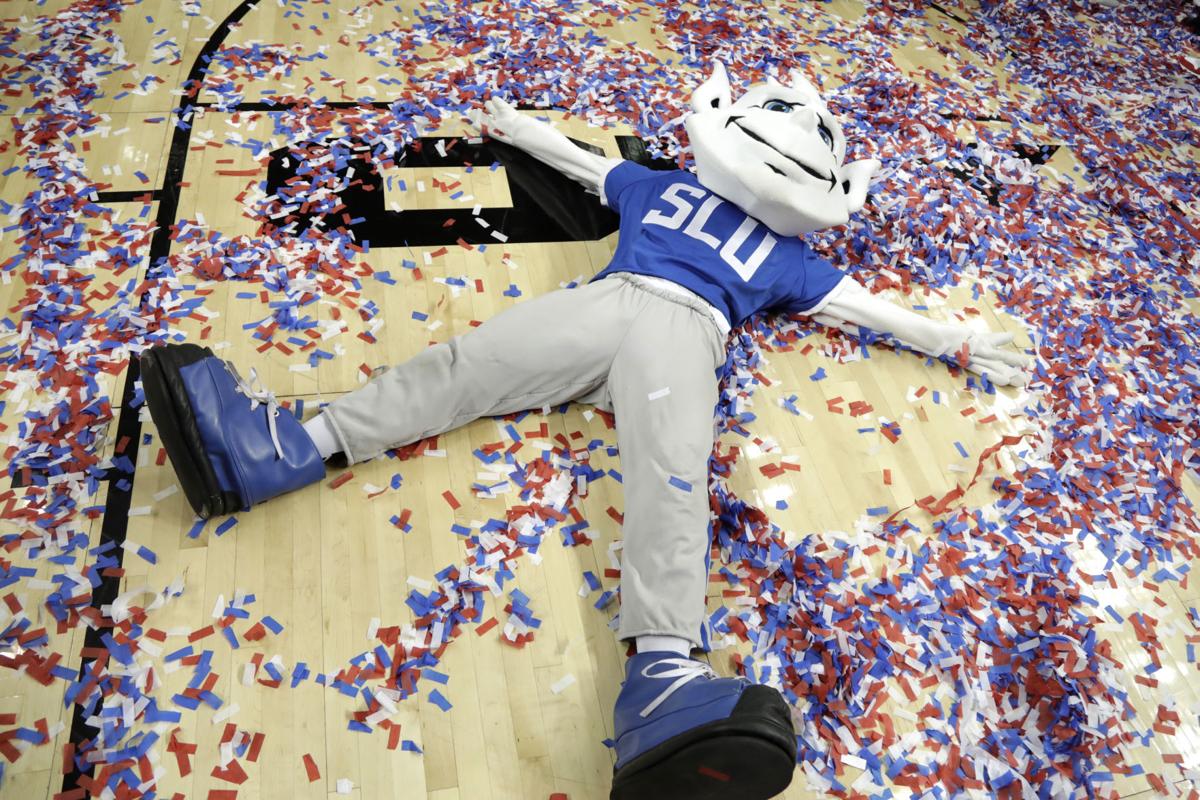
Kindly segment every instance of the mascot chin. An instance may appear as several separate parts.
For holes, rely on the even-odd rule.
[[[798,235],[843,223],[864,205],[875,159],[844,164],[847,146],[841,127],[809,82],[795,72],[786,86],[774,81],[752,88],[732,103],[728,76],[720,64],[692,96],[693,112],[686,121],[697,170],[654,171],[631,161],[604,158],[575,146],[560,132],[493,97],[474,118],[482,132],[527,152],[585,186],[620,215],[619,243],[610,263],[585,285],[553,292],[512,306],[475,328],[424,350],[329,404],[303,425],[289,413],[280,413],[274,394],[200,346],[186,344],[152,348],[140,359],[147,404],[189,501],[201,518],[243,509],[321,480],[334,455],[354,464],[478,419],[575,401],[597,405],[615,413],[624,505],[619,637],[635,646],[615,705],[613,798],[766,800],[787,788],[795,769],[796,743],[789,706],[780,691],[739,678],[721,678],[689,652],[705,645],[709,539],[708,461],[714,444],[713,417],[728,331],[763,311],[806,314],[827,325],[887,333],[925,354],[956,356],[959,364],[1005,385],[1022,383],[1024,358],[1003,348],[1013,337],[932,320],[875,296],[811,250]]]

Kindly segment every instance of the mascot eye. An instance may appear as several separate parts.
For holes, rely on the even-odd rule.
[[[765,102],[762,106],[765,110],[785,113],[789,113],[792,109],[793,104],[777,99],[773,99]]]
[[[822,139],[829,148],[833,151],[834,145],[833,136],[827,126],[822,122],[819,126],[818,131]]]

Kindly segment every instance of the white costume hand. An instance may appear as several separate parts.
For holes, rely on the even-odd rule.
[[[502,99],[493,97],[485,102],[483,109],[476,109],[470,117],[470,121],[482,134],[509,144],[515,144],[514,141],[523,124],[529,122],[517,110]]]
[[[484,107],[473,111],[468,118],[472,125],[485,135],[524,151],[581,184],[592,193],[601,194],[605,175],[615,165],[620,163],[620,159],[608,159],[577,147],[562,133],[547,123],[522,114],[504,100],[494,97],[485,102]]]
[[[1031,362],[1027,356],[1007,347],[1014,339],[1014,335],[1009,333],[982,332],[966,329],[966,334],[963,339],[968,349],[968,358],[967,369],[977,374],[985,374],[993,384],[1008,386],[1023,386],[1027,380],[1026,372]]]

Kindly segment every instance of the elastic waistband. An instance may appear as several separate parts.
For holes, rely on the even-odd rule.
[[[628,272],[618,272],[606,277],[620,279],[642,290],[661,298],[690,308],[700,313],[707,319],[711,321],[718,334],[723,338],[727,336],[731,329],[728,321],[722,313],[708,302],[687,288],[665,280]]]

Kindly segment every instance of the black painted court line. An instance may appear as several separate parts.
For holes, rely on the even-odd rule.
[[[159,202],[156,217],[157,227],[152,237],[148,255],[148,277],[153,275],[156,264],[168,257],[171,243],[171,226],[175,223],[191,134],[194,110],[199,105],[189,100],[199,95],[211,57],[223,43],[230,31],[259,1],[243,0],[217,27],[199,53],[184,82],[185,94],[172,120],[183,119],[187,124],[174,126],[165,175],[160,189],[135,192],[99,192],[100,201],[117,202],[143,198],[148,194]],[[109,553],[122,566],[124,552],[121,546],[126,538],[134,474],[110,474],[99,545],[111,542],[116,546]],[[131,408],[136,383],[140,376],[137,358],[130,356],[118,419],[116,442],[126,435],[128,442],[123,454],[136,466],[142,431],[137,409]],[[87,724],[83,704],[74,704],[69,741],[77,746],[97,731]],[[93,592],[91,606],[98,610],[117,596],[120,583],[119,577],[105,577]],[[65,792],[78,788],[79,777],[91,774],[91,766],[80,772],[77,759],[64,774],[61,791]],[[104,648],[101,638],[102,628],[88,628],[82,648]],[[86,674],[85,660],[81,656],[79,680]]]
[[[160,201],[162,195],[161,190],[148,190],[108,191],[97,192],[97,203],[114,203]]]
[[[962,19],[953,13],[936,3],[930,3],[930,7],[936,10],[962,24],[967,25],[967,21]]]
[[[214,109],[221,113],[287,111],[301,108],[318,106],[322,108],[339,109],[376,109],[385,110],[389,109],[399,101],[330,101],[318,102],[310,98],[300,102],[290,102],[286,101],[274,102],[269,101],[243,102],[235,105],[223,107],[216,103],[207,102],[195,103],[193,107],[211,110]]]

